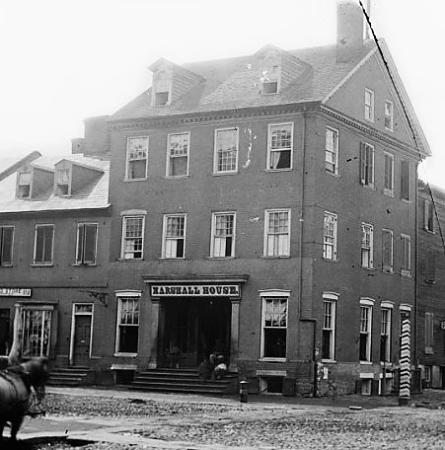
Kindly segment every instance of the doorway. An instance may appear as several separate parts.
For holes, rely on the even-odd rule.
[[[231,301],[227,298],[182,298],[165,300],[161,303],[158,346],[158,359],[160,367],[176,367],[189,368],[196,367],[214,351],[223,354],[226,361],[229,361],[230,353],[231,311]]]
[[[78,366],[87,366],[89,362],[91,349],[91,332],[92,328],[93,304],[73,304],[73,311],[72,346],[72,356],[71,360],[73,365]]]
[[[11,328],[10,313],[10,309],[0,309],[0,355],[8,355],[12,344]]]

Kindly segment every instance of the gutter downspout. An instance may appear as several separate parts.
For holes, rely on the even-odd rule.
[[[415,201],[415,216],[414,245],[414,260],[415,264],[414,271],[414,287],[413,318],[413,338],[412,342],[414,343],[413,348],[413,360],[415,368],[419,367],[418,366],[417,355],[417,311],[418,289],[417,280],[418,282],[418,232],[419,228],[418,219],[418,167],[419,163],[416,163],[415,193],[414,199]]]

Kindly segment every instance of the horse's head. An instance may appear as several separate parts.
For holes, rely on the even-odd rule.
[[[26,378],[26,380],[34,389],[36,393],[38,398],[43,398],[45,391],[45,385],[49,375],[48,366],[48,362],[47,358],[41,357],[37,358],[34,358],[24,363],[20,364],[23,370],[23,374]]]

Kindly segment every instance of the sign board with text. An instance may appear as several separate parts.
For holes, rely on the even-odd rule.
[[[173,297],[229,297],[240,298],[240,284],[160,284],[151,286],[151,296],[156,298]]]
[[[32,292],[31,288],[0,288],[0,297],[31,297],[32,293]]]

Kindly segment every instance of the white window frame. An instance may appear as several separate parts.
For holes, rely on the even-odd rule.
[[[323,299],[323,312],[322,333],[326,332],[330,333],[329,358],[323,358],[323,347],[322,350],[322,361],[331,362],[335,361],[336,330],[337,302],[340,294],[329,292],[324,292],[322,297]],[[331,308],[330,313],[330,326],[326,326],[326,320],[325,307],[326,303],[329,303]]]
[[[216,212],[212,213],[211,230],[210,255],[211,258],[235,258],[235,251],[236,229],[236,212],[232,211],[224,211],[222,212]],[[229,216],[233,216],[233,226],[232,231],[231,256],[225,256],[215,255],[216,245],[215,247],[216,234],[216,230],[217,216]]]
[[[75,265],[83,265],[94,266],[97,264],[98,238],[99,226],[97,222],[78,222],[77,225],[76,251],[76,260]],[[86,234],[84,230],[83,245],[83,254],[79,259],[79,248],[80,228],[83,227],[85,231],[87,226],[96,226],[96,231],[95,246],[94,253],[95,257],[94,262],[85,261],[85,252]]]
[[[264,229],[263,256],[271,258],[290,257],[291,226],[291,208],[284,208],[282,209],[269,209],[265,210],[264,223]],[[288,221],[287,242],[287,247],[286,251],[282,254],[269,254],[268,238],[269,234],[269,218],[270,214],[277,213],[282,213],[287,212]],[[275,233],[273,235],[283,235],[286,233]]]
[[[404,276],[410,276],[411,268],[412,268],[411,259],[411,236],[406,234],[401,234],[402,251],[401,254],[401,275]],[[406,255],[405,250],[407,250],[407,254]],[[404,246],[407,245],[407,247]],[[404,243],[406,242],[407,244]]]
[[[146,211],[141,211],[135,210],[133,211],[127,211],[121,213],[122,218],[121,241],[121,248],[120,259],[125,261],[132,260],[139,260],[137,261],[143,260],[144,256],[145,236],[145,221]],[[137,258],[134,257],[130,258],[125,258],[125,243],[127,239],[134,239],[132,238],[127,238],[126,235],[127,223],[127,219],[131,219],[133,218],[142,219],[141,236],[142,241],[141,256]]]
[[[339,130],[332,127],[327,126],[325,133],[325,171],[333,175],[338,175],[338,170],[339,148]],[[328,149],[328,133],[330,132],[335,136],[333,140],[334,145],[334,149]],[[328,153],[333,155],[334,162],[332,163],[327,159]],[[334,170],[330,170],[328,167],[328,164],[333,164],[334,166]]]
[[[149,136],[128,136],[126,139],[126,148],[125,171],[125,175],[124,180],[129,182],[136,181],[146,180],[148,177],[148,166],[149,148],[150,142]],[[146,139],[147,154],[145,160],[145,176],[143,177],[133,178],[129,177],[130,164],[129,157],[129,148],[131,139]],[[142,158],[140,159],[134,159],[134,161],[139,160],[143,160]]]
[[[216,175],[232,174],[238,172],[239,158],[239,127],[226,127],[222,128],[215,129],[214,134],[214,147],[213,170],[213,174]],[[218,158],[217,139],[218,133],[223,131],[227,131],[232,129],[236,134],[236,157],[235,168],[230,170],[218,170],[218,163],[219,159]]]
[[[54,252],[55,230],[55,225],[50,223],[41,223],[35,225],[34,236],[33,262],[33,265],[42,266],[49,266],[53,265],[54,259]],[[51,251],[51,260],[42,262],[43,261],[36,261],[38,228],[43,228],[45,227],[52,227]]]
[[[90,331],[89,359],[92,355],[93,332],[94,328],[93,324],[94,320],[94,303],[88,302],[76,302],[78,303],[73,303],[72,308],[71,328],[70,339],[70,343],[69,360],[71,364],[73,363],[74,355],[75,331],[75,321],[77,316],[91,316]],[[91,312],[80,312],[76,311],[76,306],[91,306]]]
[[[113,356],[134,357],[138,356],[138,352],[119,352],[120,342],[120,328],[121,324],[120,322],[122,311],[122,300],[133,299],[137,299],[138,303],[138,324],[126,324],[126,326],[138,326],[138,344],[139,344],[140,332],[140,327],[141,319],[140,321],[141,307],[141,291],[133,290],[124,290],[120,291],[115,291],[115,295],[118,302],[117,306],[116,325],[115,352]],[[139,350],[139,345],[137,346],[137,350]]]
[[[178,213],[176,214],[164,214],[163,219],[163,223],[162,246],[162,259],[185,259],[186,251],[186,247],[187,225],[187,213]],[[167,228],[168,218],[174,218],[176,217],[180,217],[184,218],[183,239],[183,256],[166,256],[167,244],[167,240],[169,239],[173,240],[174,239],[178,240],[180,238],[167,238]]]
[[[384,360],[382,360],[382,356],[380,353],[380,359],[381,363],[390,363],[392,355],[392,338],[393,316],[393,310],[394,306],[393,303],[387,302],[381,302],[381,323],[380,336],[385,336],[385,334],[387,338],[386,340]],[[383,319],[385,311],[388,314],[387,319],[388,319],[385,323]],[[384,325],[386,325],[386,329],[384,329]]]
[[[424,337],[425,345],[424,354],[434,354],[433,346],[434,348],[434,313],[430,312],[425,312],[424,329]]]
[[[372,224],[363,222],[361,224],[361,268],[371,269],[374,267],[374,263],[373,259],[374,253],[374,240],[373,233],[374,229]],[[369,231],[369,247],[364,246],[364,236],[367,230]],[[368,265],[364,265],[364,251],[369,251]]]
[[[177,133],[172,133],[168,134],[167,141],[167,145],[166,178],[178,178],[185,177],[189,176],[190,149],[191,136],[191,132],[179,132]],[[187,151],[186,155],[171,155],[171,137],[179,135],[184,135],[188,136],[188,140]],[[170,175],[171,161],[172,158],[183,158],[186,157],[186,173],[178,175]]]
[[[385,151],[384,154],[384,194],[386,195],[393,196],[394,194],[394,155],[391,153]],[[391,161],[390,174],[390,187],[386,186],[386,182],[387,176],[386,172],[387,166],[386,164],[387,160]]]
[[[365,88],[364,95],[364,116],[366,120],[370,122],[374,122],[375,116],[375,112],[374,91],[368,88]],[[369,96],[369,100],[368,102],[368,98]]]
[[[288,342],[288,338],[289,320],[288,322],[289,314],[289,306],[290,290],[263,290],[259,292],[261,303],[261,339],[260,356],[260,360],[267,361],[283,362],[287,360]],[[265,344],[265,328],[273,328],[286,329],[286,355],[283,357],[270,357],[264,356]],[[267,300],[273,300],[275,299],[286,300],[286,327],[265,327],[265,320],[266,306]]]
[[[434,213],[434,205],[430,200],[426,199],[424,199],[424,230],[430,232],[430,233],[434,233],[435,229],[434,224],[435,220]],[[431,218],[431,222],[430,224],[430,220]]]
[[[4,225],[0,225],[0,267],[13,267],[14,249],[15,229],[15,225],[10,225],[2,224]],[[3,257],[4,235],[4,229],[5,229],[8,228],[12,229],[12,237],[10,247],[10,262],[4,264]]]
[[[386,100],[384,106],[384,121],[385,129],[389,131],[393,131],[394,127],[394,105],[392,101],[388,100]],[[390,107],[390,112],[388,115],[387,110],[387,105],[391,106]],[[390,125],[391,126],[387,126],[386,122],[388,118]]]
[[[338,222],[338,218],[337,214],[328,211],[324,211],[323,222],[323,257],[325,260],[336,261],[337,259],[337,238]],[[333,236],[328,236],[326,232],[326,222],[329,217],[333,220],[334,227],[333,232]],[[332,257],[329,257],[328,252],[328,248],[332,248]],[[329,237],[333,239],[332,244],[328,241]]]
[[[373,312],[374,300],[369,298],[360,298],[360,335],[365,333],[362,330],[362,307],[368,310],[367,317],[367,329],[366,356],[366,360],[360,360],[360,363],[368,364],[372,363],[371,359],[372,355],[371,351],[372,349],[372,318]],[[360,338],[359,340],[359,358],[360,356]]]
[[[366,142],[362,142],[363,155],[360,155],[360,172],[364,169],[362,174],[360,173],[360,179],[361,184],[370,188],[374,188],[375,180],[375,150],[374,146]],[[372,157],[368,159],[372,165],[370,170],[369,165],[365,166],[362,159],[365,155],[368,150]]]
[[[276,123],[268,125],[268,132],[267,161],[267,165],[266,170],[275,172],[276,171],[287,171],[292,170],[293,164],[293,158],[294,136],[294,122],[285,122],[283,123]],[[290,147],[285,147],[278,149],[272,149],[272,133],[274,128],[284,127],[285,126],[290,126],[291,139]],[[290,155],[289,163],[289,167],[283,168],[270,168],[271,154],[274,152],[281,152],[283,151],[289,151]]]
[[[394,234],[392,230],[383,228],[382,231],[382,267],[383,271],[389,273],[393,273],[394,267]],[[384,237],[383,237],[385,233],[387,233],[391,236],[390,243],[391,247],[390,248],[390,264],[385,264],[385,248],[384,246],[385,242]]]

